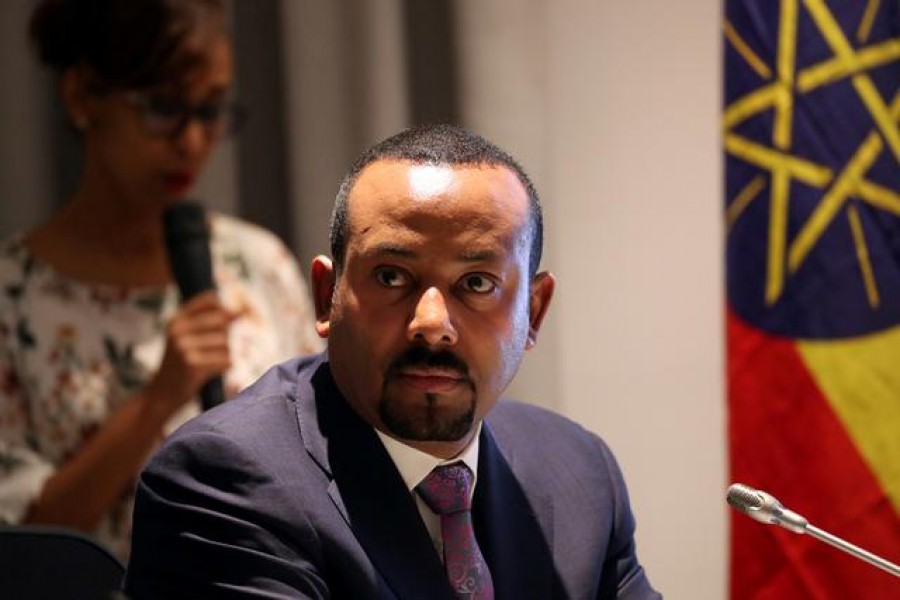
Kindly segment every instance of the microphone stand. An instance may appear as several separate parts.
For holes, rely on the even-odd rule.
[[[809,523],[805,529],[808,534],[817,539],[885,571],[897,577],[900,577],[900,566],[893,563],[823,530]]]
[[[793,511],[786,508],[771,494],[736,482],[728,488],[726,499],[729,505],[753,519],[762,523],[778,525],[794,533],[801,534],[806,533],[819,540],[900,578],[900,566],[846,541],[809,523],[806,518]]]

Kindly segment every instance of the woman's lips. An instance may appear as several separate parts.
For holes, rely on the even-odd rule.
[[[164,176],[164,185],[169,192],[178,194],[187,192],[192,187],[196,177],[190,173],[185,172],[183,173],[171,173]]]

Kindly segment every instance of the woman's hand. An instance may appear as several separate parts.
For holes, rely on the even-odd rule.
[[[160,368],[149,382],[144,392],[148,401],[154,403],[154,408],[170,414],[197,395],[202,385],[209,379],[226,371],[231,365],[228,337],[229,326],[239,315],[223,307],[219,301],[215,291],[207,291],[192,297],[182,305],[166,326],[166,348]]]

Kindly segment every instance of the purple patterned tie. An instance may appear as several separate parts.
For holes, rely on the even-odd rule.
[[[471,516],[471,490],[473,475],[465,464],[459,462],[437,467],[415,488],[431,510],[440,516],[444,553],[444,562],[450,583],[459,598],[470,600],[493,600],[494,596],[492,579],[486,563],[475,539]]]

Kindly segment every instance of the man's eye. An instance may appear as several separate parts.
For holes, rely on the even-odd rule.
[[[485,275],[477,274],[471,274],[464,277],[463,284],[467,290],[480,294],[486,294],[492,292],[496,287],[496,283]]]
[[[381,268],[376,271],[375,276],[377,281],[382,285],[386,287],[393,288],[399,287],[407,283],[407,277],[403,272],[395,269],[385,268]]]

